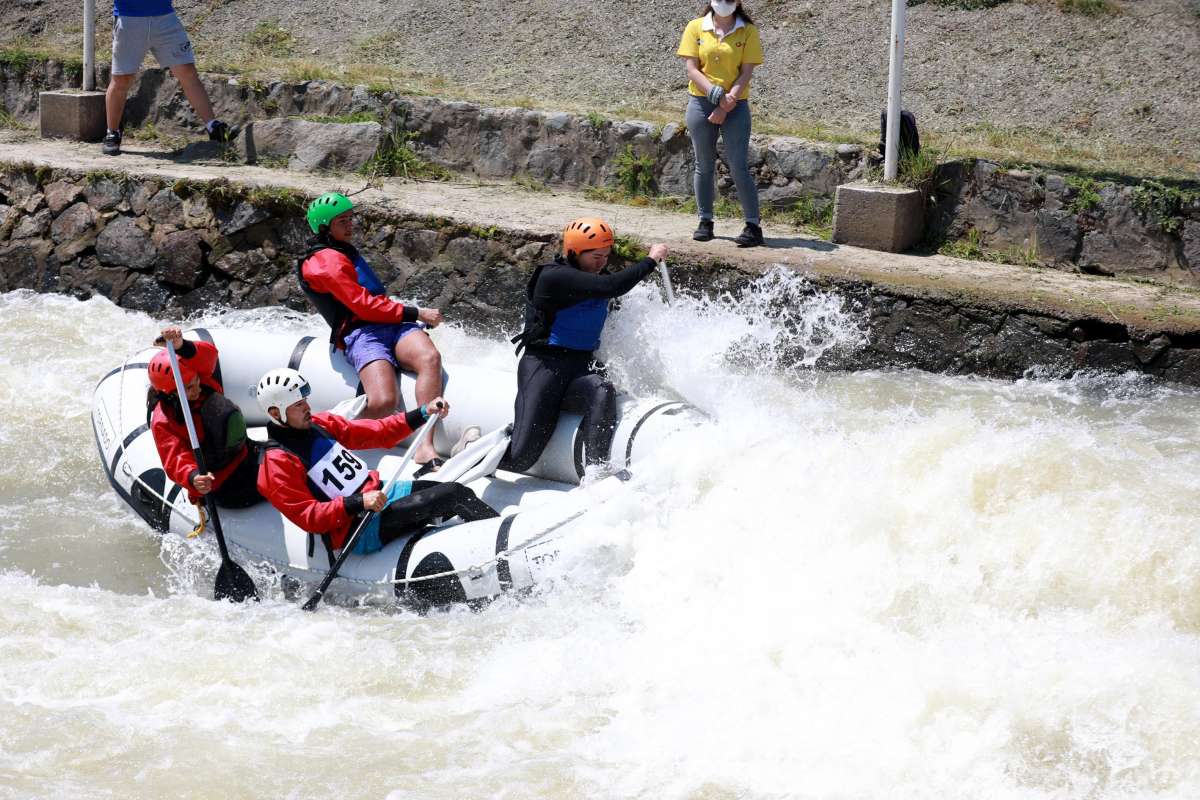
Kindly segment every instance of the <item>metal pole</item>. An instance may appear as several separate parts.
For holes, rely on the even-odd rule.
[[[93,91],[95,87],[95,0],[84,0],[84,34],[82,90],[87,91]]]
[[[901,108],[901,87],[903,68],[906,10],[905,0],[893,0],[892,5],[890,60],[884,174],[885,180],[896,180],[898,173],[898,155]]]

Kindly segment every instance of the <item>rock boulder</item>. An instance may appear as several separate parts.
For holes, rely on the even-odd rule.
[[[112,220],[99,235],[96,245],[96,254],[99,261],[105,264],[127,267],[134,270],[147,270],[154,266],[158,253],[149,235],[140,228],[132,217],[121,216]]]
[[[309,170],[328,169],[354,170],[362,167],[375,156],[384,140],[384,128],[376,122],[348,123],[322,123],[296,119],[270,119],[253,122],[247,126],[240,140],[243,155],[248,163],[257,163],[267,158],[286,159],[289,169]]]

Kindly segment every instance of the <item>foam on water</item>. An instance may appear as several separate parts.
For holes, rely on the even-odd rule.
[[[303,613],[274,586],[261,604],[237,607],[207,601],[216,562],[214,543],[158,539],[112,495],[97,463],[88,416],[90,389],[111,364],[151,339],[160,322],[106,303],[18,293],[0,295],[0,696],[0,796],[456,797],[1191,798],[1200,794],[1200,567],[1196,393],[1127,376],[998,382],[916,374],[825,374],[807,368],[825,351],[862,342],[862,320],[785,274],[775,274],[741,297],[664,306],[650,286],[632,293],[611,321],[603,352],[621,382],[642,392],[679,393],[715,416],[716,424],[674,439],[634,487],[573,532],[555,577],[530,597],[421,617],[376,606]],[[434,333],[448,361],[466,358],[512,369],[509,345],[447,328]],[[217,314],[203,323],[321,333],[319,319],[274,309]]]

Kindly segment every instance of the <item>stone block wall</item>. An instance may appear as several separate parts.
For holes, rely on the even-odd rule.
[[[303,217],[303,197],[236,186],[226,182],[168,183],[107,172],[83,174],[8,165],[0,176],[0,292],[21,288],[85,297],[100,294],[127,308],[174,315],[191,313],[213,306],[245,308],[279,304],[309,310],[293,273],[310,234]],[[513,326],[518,320],[529,270],[548,256],[548,244],[535,237],[476,230],[438,220],[365,212],[360,215],[359,241],[366,258],[378,264],[393,293],[448,310],[480,326]]]
[[[934,219],[929,235],[935,239],[961,239],[974,230],[981,246],[1016,263],[1030,263],[1091,274],[1141,278],[1184,286],[1200,286],[1200,188],[1179,191],[1188,200],[1166,214],[1141,210],[1146,203],[1169,189],[1150,182],[1131,185],[1090,181],[1087,190],[1059,174],[1022,169],[1005,169],[994,162],[982,160],[945,165],[939,170]],[[1086,190],[1095,194],[1090,200],[1080,196]]]
[[[275,304],[309,311],[294,274],[309,233],[302,218],[303,197],[219,181],[171,183],[109,172],[83,173],[0,164],[0,292],[24,289],[86,297],[101,295],[122,306],[176,319],[212,307],[250,308]],[[862,321],[867,343],[851,351],[831,350],[816,363],[826,369],[905,367],[1013,378],[1032,368],[1063,375],[1081,369],[1132,370],[1200,386],[1200,342],[1193,337],[1141,332],[1091,319],[1068,319],[987,308],[965,302],[904,295],[852,280],[827,279],[806,284],[803,293],[832,292]],[[356,242],[387,284],[389,293],[439,308],[485,334],[516,330],[523,311],[525,286],[532,268],[552,257],[555,245],[547,236],[514,230],[480,228],[363,205],[357,217]],[[736,294],[760,275],[735,264],[712,261],[694,263],[676,258],[681,289],[714,295]],[[789,354],[799,363],[806,353]]]

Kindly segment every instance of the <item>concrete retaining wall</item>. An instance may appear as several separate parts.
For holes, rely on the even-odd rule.
[[[300,211],[305,198],[283,190],[245,187],[223,181],[172,183],[106,171],[90,173],[0,164],[0,291],[27,289],[86,297],[101,294],[126,307],[174,318],[215,305],[244,308],[280,304],[308,310],[293,273],[308,234]],[[1195,337],[1136,331],[1086,318],[1068,319],[898,293],[848,279],[826,279],[806,285],[804,293],[833,292],[862,321],[868,344],[850,351],[831,349],[816,364],[824,368],[907,367],[1012,378],[1034,368],[1062,376],[1078,369],[1130,370],[1200,386],[1200,343]],[[377,268],[391,293],[436,306],[486,332],[515,331],[522,313],[524,288],[532,268],[552,256],[554,245],[549,236],[495,227],[481,228],[361,205],[356,237],[364,254]],[[758,272],[719,260],[693,264],[677,258],[687,288],[713,293],[737,292],[759,277]],[[807,354],[797,351],[788,355],[799,362]]]

